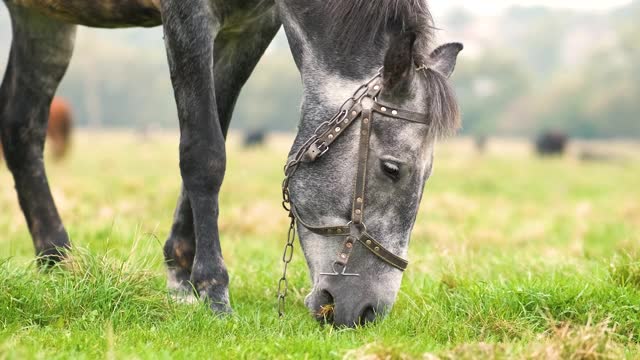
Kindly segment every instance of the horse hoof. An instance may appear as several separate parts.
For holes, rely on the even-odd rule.
[[[224,302],[217,302],[211,301],[210,303],[210,307],[213,313],[217,315],[224,316],[232,315],[233,311],[229,304]]]
[[[62,247],[58,247],[56,248],[52,248],[39,252],[37,259],[38,266],[42,269],[49,269],[66,259],[68,250]]]

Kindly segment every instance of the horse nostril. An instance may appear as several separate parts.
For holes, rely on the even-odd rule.
[[[358,319],[358,325],[364,326],[371,322],[375,321],[377,315],[375,310],[372,305],[367,305],[363,310],[361,314]]]
[[[324,323],[333,323],[334,319],[335,302],[333,297],[330,292],[326,290],[322,290],[320,294],[320,307],[317,311],[315,315],[316,319]]]

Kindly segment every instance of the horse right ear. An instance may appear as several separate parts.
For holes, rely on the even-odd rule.
[[[455,68],[459,52],[463,50],[464,46],[460,43],[449,43],[439,47],[432,52],[430,56],[431,61],[430,68],[436,71],[441,74],[447,78],[451,76]]]

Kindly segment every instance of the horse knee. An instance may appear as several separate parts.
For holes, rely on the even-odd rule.
[[[187,149],[181,149],[180,169],[185,187],[190,196],[207,196],[214,195],[218,193],[222,184],[226,169],[226,156],[224,147],[216,149],[211,146],[201,147],[194,146]]]
[[[37,160],[41,158],[46,132],[46,128],[27,121],[22,121],[16,117],[10,117],[4,121],[2,129],[2,142],[8,168],[13,171],[18,171],[31,168],[35,170],[39,168]]]

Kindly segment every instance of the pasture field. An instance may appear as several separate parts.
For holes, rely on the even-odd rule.
[[[223,318],[212,316],[204,305],[176,303],[166,291],[161,249],[169,230],[179,187],[176,134],[154,134],[143,141],[132,134],[82,132],[76,135],[71,157],[65,162],[47,164],[54,195],[75,247],[71,261],[59,268],[43,273],[34,266],[32,244],[14,193],[12,180],[5,166],[0,164],[0,359],[240,358],[497,359],[595,359],[640,358],[640,152],[635,145],[605,145],[622,153],[617,161],[583,162],[571,155],[556,159],[539,159],[530,154],[529,145],[502,141],[480,156],[464,141],[451,141],[438,146],[434,176],[429,181],[411,243],[409,265],[397,303],[389,317],[376,325],[354,330],[319,326],[308,314],[302,302],[310,284],[302,254],[297,248],[290,274],[292,285],[285,319],[276,317],[275,285],[282,268],[280,260],[288,220],[280,205],[281,170],[290,142],[284,137],[273,140],[263,149],[244,150],[231,138],[228,170],[221,199],[222,249],[231,275],[230,293],[235,315]]]

